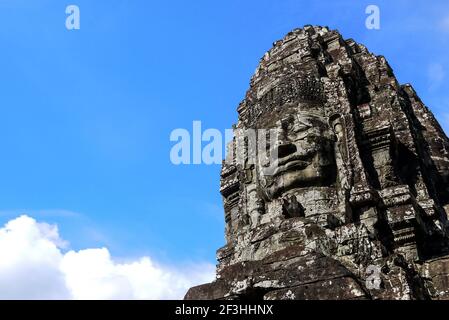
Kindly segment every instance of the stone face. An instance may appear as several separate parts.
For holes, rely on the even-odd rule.
[[[193,288],[186,294],[186,299],[449,299],[449,244],[447,216],[449,212],[449,140],[432,114],[419,98],[411,86],[399,84],[385,58],[371,53],[362,45],[350,39],[345,41],[340,34],[325,27],[308,26],[291,32],[264,55],[250,83],[250,87],[238,108],[239,118],[235,128],[235,136],[222,167],[220,192],[223,196],[226,225],[226,245],[218,251],[217,281]]]

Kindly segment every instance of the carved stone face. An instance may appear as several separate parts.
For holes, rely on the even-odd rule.
[[[333,137],[326,118],[319,115],[308,112],[302,112],[294,109],[283,114],[281,118],[269,129],[274,129],[271,133],[275,132],[277,138],[271,141],[272,144],[268,146],[272,161],[268,164],[258,159],[258,165],[257,176],[259,185],[265,196],[269,199],[277,198],[292,189],[297,188],[328,185],[333,182],[335,174],[335,163],[333,149]]]

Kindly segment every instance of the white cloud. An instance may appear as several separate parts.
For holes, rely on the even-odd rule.
[[[40,210],[24,209],[16,209],[12,210],[0,210],[0,216],[7,217],[13,217],[21,215],[25,212],[29,215],[34,217],[43,218],[55,217],[68,218],[84,218],[84,215],[80,213],[68,210],[62,209],[44,209]]]
[[[64,252],[63,249],[67,247],[67,243],[60,238],[57,226],[37,222],[28,216],[24,215],[7,223],[0,231],[0,299],[181,299],[188,288],[198,284],[212,281],[214,277],[214,266],[208,263],[191,266],[186,266],[183,270],[179,267],[170,267],[158,265],[149,257],[143,257],[134,261],[119,263],[112,258],[107,248],[98,248]]]

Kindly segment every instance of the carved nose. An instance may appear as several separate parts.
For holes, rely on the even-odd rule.
[[[280,145],[278,147],[278,156],[279,158],[283,158],[288,156],[296,152],[297,150],[296,146],[293,144],[288,143],[290,144],[286,144]]]

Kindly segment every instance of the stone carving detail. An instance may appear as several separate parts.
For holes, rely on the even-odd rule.
[[[438,123],[410,85],[400,85],[384,57],[375,55],[351,39],[345,41],[338,32],[324,27],[306,26],[291,32],[264,55],[250,83],[250,87],[238,108],[239,117],[235,129],[235,137],[228,150],[228,157],[222,166],[220,191],[223,196],[226,226],[226,245],[217,251],[217,281],[190,289],[185,299],[449,299],[449,140]],[[276,136],[276,143],[269,143],[269,153],[277,154],[272,174],[266,174],[266,163],[258,159],[253,163],[246,158],[251,151],[248,142],[241,132],[249,129],[266,129]],[[261,144],[261,136],[254,135],[253,147]],[[372,281],[372,270],[379,270],[376,281]],[[237,161],[242,154],[245,161]]]

